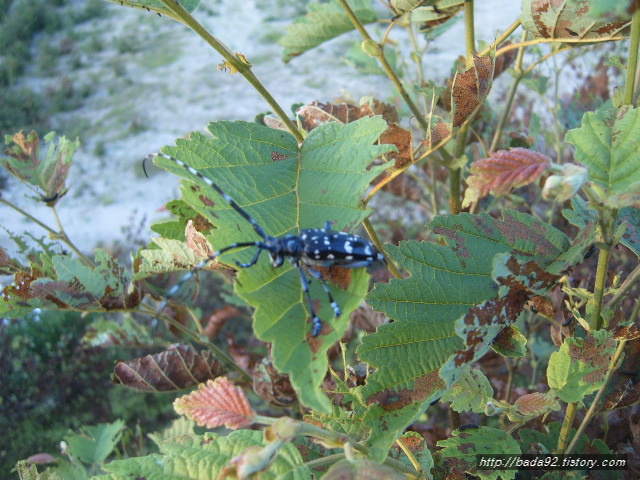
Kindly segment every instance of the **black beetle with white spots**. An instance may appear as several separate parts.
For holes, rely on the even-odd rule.
[[[256,264],[262,251],[268,250],[273,268],[281,267],[285,260],[289,260],[299,271],[302,288],[307,298],[313,324],[312,333],[314,337],[321,333],[322,323],[315,311],[309,289],[309,281],[302,264],[312,277],[320,281],[332,306],[335,318],[341,316],[341,308],[333,298],[329,287],[322,275],[313,267],[324,267],[339,266],[345,268],[366,268],[376,261],[385,262],[384,255],[376,250],[373,244],[359,236],[340,231],[332,231],[328,220],[322,229],[302,229],[299,235],[287,235],[280,237],[273,237],[266,234],[260,225],[214,182],[195,169],[176,158],[162,153],[153,153],[146,158],[159,157],[169,159],[206,183],[225,199],[229,205],[251,224],[262,240],[234,243],[215,252],[204,260],[170,289],[160,309],[163,310],[169,299],[191,278],[200,270],[224,252],[235,249],[254,246],[258,249],[250,262],[244,263],[234,260],[239,267],[247,268]]]

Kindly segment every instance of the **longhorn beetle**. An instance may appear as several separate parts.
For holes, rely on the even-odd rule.
[[[309,289],[309,282],[302,265],[312,277],[320,281],[333,309],[335,318],[341,315],[341,308],[334,299],[327,283],[315,267],[324,267],[339,266],[345,268],[362,268],[370,266],[374,261],[385,261],[384,255],[376,250],[372,243],[356,235],[330,229],[330,222],[326,221],[324,228],[318,229],[302,229],[299,235],[285,235],[281,237],[268,236],[259,224],[214,182],[197,170],[174,157],[163,153],[154,153],[144,158],[162,157],[172,161],[203,181],[217,192],[239,214],[250,223],[262,240],[234,243],[215,252],[196,266],[169,290],[160,310],[164,309],[168,301],[181,287],[184,283],[221,254],[230,250],[252,246],[258,249],[249,263],[243,263],[234,259],[238,267],[247,268],[256,264],[262,251],[268,250],[273,268],[281,267],[287,258],[299,271],[301,284],[307,299],[313,323],[312,333],[315,338],[320,332],[323,324],[315,312]]]

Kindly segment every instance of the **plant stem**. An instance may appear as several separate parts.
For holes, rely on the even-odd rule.
[[[602,306],[602,301],[606,279],[611,247],[608,245],[602,245],[599,250],[599,254],[596,273],[596,280],[594,290],[594,302],[592,314],[590,321],[590,326],[591,330],[599,330],[602,326],[602,320],[600,315]]]
[[[30,214],[4,198],[0,197],[0,203],[2,203],[13,209],[25,217],[38,225],[50,233],[53,238],[58,239],[65,243],[69,248],[75,252],[78,256],[87,266],[94,267],[93,262],[80,251],[73,243],[63,230],[55,208],[52,207],[56,221],[61,231],[57,231],[44,223]]]
[[[562,426],[559,435],[557,447],[555,453],[560,454],[564,453],[571,427],[574,421],[577,410],[578,404],[577,402],[568,402]]]
[[[379,251],[385,255],[387,266],[390,272],[397,278],[403,278],[403,277],[398,268],[385,251],[383,246],[368,217],[362,223],[369,237]]]
[[[624,97],[623,101],[625,105],[633,105],[633,95],[635,87],[635,81],[636,71],[638,67],[638,53],[640,45],[640,8],[636,8],[635,12],[633,13],[631,27],[631,41],[629,53],[629,58],[627,68],[627,73],[625,87]]]
[[[613,37],[601,38],[593,38],[585,39],[569,37],[570,38],[540,38],[523,42],[516,43],[508,45],[496,51],[496,57],[502,55],[511,50],[524,46],[528,46],[549,43],[577,44],[584,43],[600,43],[614,41],[626,40],[630,37],[620,36],[611,36]]]
[[[474,8],[474,0],[464,0],[465,31],[466,57],[467,64],[467,68],[473,67],[473,56],[476,51],[475,44]]]
[[[211,46],[250,83],[265,100],[300,144],[304,139],[301,133],[288,116],[254,74],[249,63],[242,60],[223,43],[206,30],[196,19],[175,0],[162,0],[162,2],[175,16],[178,20],[190,28],[202,38]]]
[[[376,43],[379,48],[376,57],[380,62],[384,71],[393,83],[399,93],[417,120],[424,132],[428,132],[429,126],[424,116],[405,89],[401,81],[387,60],[384,54],[384,46]],[[349,5],[346,0],[337,0],[342,7],[352,23],[366,41],[375,43]]]
[[[622,339],[619,344],[617,349],[613,357],[608,371],[603,384],[598,391],[585,416],[577,430],[575,435],[564,453],[568,454],[572,453],[581,435],[592,418],[595,414],[599,402],[604,394],[605,390],[617,367],[627,341],[626,339]]]
[[[473,58],[475,51],[474,5],[473,0],[465,0],[464,4],[465,24],[466,62],[468,68],[473,67]],[[461,194],[461,186],[462,168],[449,169],[450,195],[450,213],[455,214],[460,214],[462,201]],[[456,139],[456,145],[454,157],[456,160],[464,155],[469,128],[469,123],[464,123],[459,130]]]
[[[416,471],[422,473],[422,468],[415,456],[401,438],[396,440],[396,443],[403,452],[407,457],[413,466]]]
[[[505,126],[510,114],[517,89],[518,86],[523,77],[522,68],[523,57],[524,51],[524,47],[520,47],[518,51],[514,68],[515,76],[513,82],[510,87],[506,100],[506,104],[504,108],[490,146],[489,149],[489,154],[495,151],[500,140]],[[525,30],[522,35],[522,41],[526,40],[527,33]]]
[[[616,293],[607,303],[603,308],[605,310],[616,308],[619,302],[624,298],[626,294],[635,283],[640,277],[640,264],[634,268],[634,269],[627,277],[621,285]]]

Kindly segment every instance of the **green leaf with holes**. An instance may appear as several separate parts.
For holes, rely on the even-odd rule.
[[[429,228],[447,244],[409,241],[387,246],[388,255],[411,275],[407,278],[391,280],[389,284],[377,284],[366,300],[374,309],[385,312],[394,322],[378,327],[377,333],[364,337],[358,351],[360,358],[374,368],[361,392],[364,401],[370,408],[364,420],[372,432],[370,440],[377,459],[383,458],[395,438],[391,431],[398,435],[422,413],[432,401],[440,396],[445,386],[443,378],[450,384],[455,381],[465,358],[469,361],[484,354],[497,334],[513,321],[522,308],[524,302],[508,298],[499,300],[498,285],[493,277],[494,257],[501,255],[508,257],[518,254],[549,262],[568,249],[569,240],[563,233],[529,215],[513,211],[503,211],[503,219],[496,219],[487,214],[477,215],[464,214],[435,217]],[[463,323],[471,311],[476,328]],[[461,338],[475,338],[477,343],[465,347]],[[445,375],[438,371],[451,358]]]
[[[465,366],[458,382],[445,392],[441,399],[442,402],[451,402],[451,408],[457,412],[461,412],[472,411],[476,413],[483,413],[487,404],[493,400],[494,391],[489,381],[482,371],[478,369],[472,369],[468,366]]]
[[[67,444],[67,452],[74,458],[78,459],[87,464],[100,464],[110,455],[120,440],[126,423],[122,420],[117,420],[112,423],[104,423],[93,426],[82,426],[79,433],[71,432],[66,435],[64,439]]]
[[[259,477],[266,480],[278,478],[285,478],[293,480],[307,480],[311,478],[309,470],[303,463],[302,457],[293,443],[287,443],[280,448],[270,466],[265,460],[269,455],[263,450],[270,447],[261,431],[237,430],[226,436],[222,436],[215,433],[206,433],[202,435],[182,435],[169,438],[159,445],[160,453],[114,461],[102,467],[110,474],[91,477],[92,480],[123,480],[137,478],[143,478],[159,480],[195,480],[221,478],[232,459],[244,454],[238,468],[242,467],[246,471],[254,466],[265,466],[265,471]]]
[[[355,28],[344,10],[338,1],[334,0],[329,3],[309,3],[307,15],[297,18],[294,23],[286,27],[287,32],[278,42],[284,47],[283,60],[287,62],[299,55]],[[373,9],[371,0],[348,0],[349,5],[362,24],[375,22],[378,18]]]
[[[181,160],[214,181],[272,236],[298,234],[301,229],[322,228],[327,220],[335,230],[352,232],[371,212],[361,206],[360,198],[372,180],[385,169],[386,165],[370,167],[372,160],[396,147],[374,144],[387,125],[380,117],[368,117],[345,125],[331,123],[320,126],[309,133],[301,147],[289,133],[246,122],[217,122],[209,125],[210,136],[193,131],[188,139],[177,139],[177,147],[164,147],[164,152]],[[343,313],[339,319],[333,319],[333,311],[319,281],[312,282],[311,290],[314,306],[323,322],[322,332],[315,338],[310,335],[311,323],[308,304],[302,289],[299,271],[287,262],[281,268],[273,268],[268,254],[263,251],[257,264],[237,272],[236,293],[254,307],[254,331],[261,340],[273,343],[272,351],[275,367],[289,375],[303,405],[319,411],[329,411],[330,402],[320,388],[327,369],[326,350],[340,339],[346,328],[350,312],[360,304],[368,289],[368,275],[364,269],[348,270],[351,276],[346,290],[332,284],[331,290]],[[216,228],[205,234],[214,249],[218,250],[237,242],[255,241],[260,239],[249,223],[206,183],[170,160],[160,157],[155,162],[160,166],[187,178],[182,190],[182,199]],[[234,258],[248,263],[256,252],[254,247],[224,253],[219,261],[235,268]]]
[[[80,260],[68,255],[50,255],[40,251],[39,263],[34,262],[29,266],[20,266],[14,277],[14,285],[9,285],[2,290],[0,305],[0,316],[15,318],[22,316],[35,308],[54,310],[97,311],[121,310],[135,308],[142,298],[135,284],[131,282],[128,270],[104,250],[96,248],[94,266],[88,266]]]
[[[122,6],[136,8],[154,12],[173,17],[171,12],[164,4],[161,0],[107,0]],[[188,12],[192,12],[200,5],[200,0],[177,0]]]
[[[599,186],[605,189],[608,197],[607,203],[616,208],[636,203],[640,194],[640,129],[640,109],[627,106],[617,108],[605,105],[595,111],[584,113],[581,127],[568,131],[565,140],[576,147],[575,160],[589,167],[589,179]]]

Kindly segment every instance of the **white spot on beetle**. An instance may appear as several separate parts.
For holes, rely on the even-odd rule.
[[[346,242],[345,240],[344,248],[346,252],[350,254],[353,253],[353,247],[350,241],[348,239]]]
[[[345,256],[345,259],[348,260],[352,260],[353,258],[353,256],[352,255],[349,255]]]
[[[328,254],[327,257],[327,259],[332,260],[336,257],[332,254]]]

